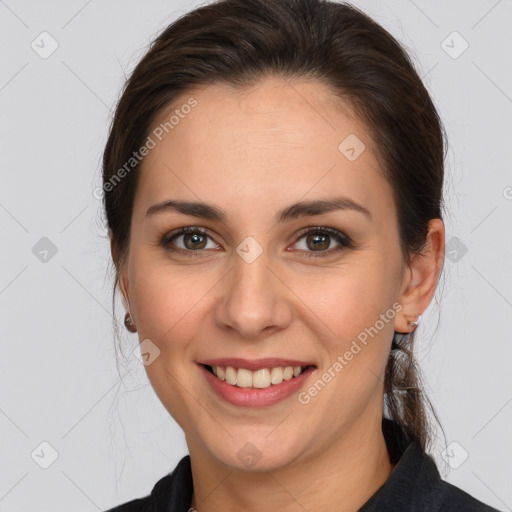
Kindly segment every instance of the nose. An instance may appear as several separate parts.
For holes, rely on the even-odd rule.
[[[261,255],[252,262],[248,262],[237,254],[234,257],[234,264],[232,269],[225,278],[223,291],[215,310],[215,320],[218,327],[222,329],[235,331],[238,338],[253,340],[285,328],[290,324],[292,317],[292,305],[290,299],[292,295],[283,278],[270,267],[270,262],[264,250]]]

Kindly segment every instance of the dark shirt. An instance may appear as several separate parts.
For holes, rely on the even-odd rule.
[[[495,509],[479,501],[459,488],[441,479],[433,458],[422,450],[420,444],[415,441],[405,445],[403,433],[395,422],[384,418],[382,425],[391,463],[396,464],[387,480],[357,512],[500,512]],[[173,472],[160,479],[155,485],[150,495],[130,501],[106,512],[187,512],[191,506],[193,487],[190,459],[189,454],[181,459]]]

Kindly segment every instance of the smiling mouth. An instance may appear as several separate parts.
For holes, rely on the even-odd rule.
[[[298,377],[309,368],[316,368],[312,365],[302,366],[287,366],[267,368],[263,368],[253,371],[243,368],[238,368],[231,366],[218,366],[202,365],[219,380],[236,387],[243,388],[250,388],[263,389],[278,385],[285,381],[291,380]]]

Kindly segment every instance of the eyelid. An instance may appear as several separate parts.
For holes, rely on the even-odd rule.
[[[304,251],[300,250],[297,252],[305,252],[308,256],[327,256],[345,249],[354,249],[356,246],[349,236],[337,229],[326,226],[309,226],[302,229],[293,236],[293,246],[307,235],[316,233],[325,234],[336,240],[341,247],[320,251]],[[170,248],[173,239],[189,233],[198,233],[209,238],[215,243],[219,245],[210,233],[209,229],[199,226],[184,226],[186,227],[177,228],[159,237],[160,243],[166,250],[193,256],[197,256],[204,252],[206,249],[195,250],[197,251],[184,249],[178,247],[174,248]]]
[[[348,244],[352,240],[344,232],[338,229],[325,226],[310,226],[300,230],[299,232],[295,234],[295,242],[301,238],[306,234],[318,232],[322,233],[326,233],[334,237],[338,237]]]
[[[162,236],[159,237],[160,243],[162,245],[167,249],[170,244],[172,239],[177,238],[183,235],[191,233],[198,233],[209,238],[213,241],[218,245],[220,245],[214,239],[207,228],[202,227],[198,226],[184,226],[186,227],[177,228],[169,232],[165,232]],[[173,250],[180,251],[189,253],[194,252],[198,253],[204,251],[202,250],[198,251],[186,250],[179,248],[174,249],[170,249]]]
[[[309,226],[299,231],[295,236],[295,244],[307,235],[316,233],[325,234],[338,242],[339,247],[321,251],[305,251],[305,257],[326,257],[348,249],[353,249],[357,246],[348,235],[338,229],[325,226]]]

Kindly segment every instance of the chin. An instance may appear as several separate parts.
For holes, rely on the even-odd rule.
[[[239,471],[258,472],[270,471],[279,469],[292,463],[299,457],[301,450],[300,446],[292,437],[288,435],[283,438],[277,438],[270,440],[266,430],[259,435],[243,436],[234,436],[223,442],[221,447],[218,443],[211,447],[211,454],[215,458],[222,464],[233,470]],[[297,437],[302,438],[298,431]]]

